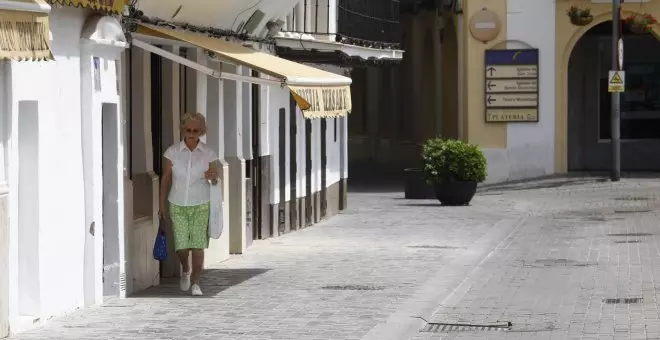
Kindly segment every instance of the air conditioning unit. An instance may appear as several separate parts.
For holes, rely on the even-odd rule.
[[[256,10],[251,16],[238,30],[239,33],[246,33],[249,35],[254,35],[254,33],[264,19],[266,14],[260,10]]]

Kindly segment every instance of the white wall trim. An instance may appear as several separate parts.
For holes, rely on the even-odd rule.
[[[332,41],[318,40],[313,36],[306,34],[302,35],[298,33],[292,33],[282,32],[276,39],[276,46],[290,48],[294,50],[316,50],[322,52],[333,52],[338,51],[350,57],[359,57],[365,60],[373,59],[382,60],[401,60],[405,51],[392,49],[379,49],[353,45],[340,43]]]
[[[0,10],[9,10],[30,12],[41,13],[49,13],[51,10],[51,6],[46,3],[41,1],[32,3],[26,2],[7,0],[0,0]]]

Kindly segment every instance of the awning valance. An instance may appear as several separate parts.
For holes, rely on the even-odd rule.
[[[12,1],[3,1],[0,5],[0,59],[25,60],[49,60],[53,58],[50,46],[50,36],[48,22],[48,18],[50,6],[41,0],[14,0]]]
[[[127,3],[127,0],[50,0],[50,3],[55,3],[67,6],[86,8],[89,8],[109,13],[118,14],[123,12],[124,7]]]
[[[151,36],[182,41],[215,53],[222,60],[249,68],[280,80],[291,92],[306,118],[324,118],[342,116],[352,109],[350,87],[351,79],[346,77],[281,58],[224,40],[189,31],[172,29],[148,24],[142,24],[137,33]]]

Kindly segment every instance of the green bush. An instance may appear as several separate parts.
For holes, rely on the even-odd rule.
[[[482,152],[477,146],[457,140],[434,138],[426,141],[423,146],[422,151],[422,157],[423,167],[427,181],[434,184],[436,183],[466,181],[474,181],[481,182],[485,180],[486,176],[486,167],[487,163],[485,157]]]

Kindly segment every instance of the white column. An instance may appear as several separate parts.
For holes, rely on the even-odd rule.
[[[293,29],[297,32],[304,32],[304,0],[300,0],[296,6],[295,7],[295,29]]]
[[[336,34],[338,29],[337,9],[337,0],[327,0],[329,3],[327,20],[329,21],[328,32],[330,34]]]
[[[243,133],[242,138],[242,146],[244,159],[249,160],[253,159],[252,142],[252,109],[253,111],[252,102],[252,84],[247,82],[242,82],[242,87],[243,91],[242,96],[242,129]],[[251,76],[252,70],[246,67],[242,67],[242,76]]]
[[[229,194],[229,222],[228,226],[230,247],[230,253],[235,254],[240,254],[244,252],[246,248],[246,232],[245,228],[246,224],[246,194],[245,185],[246,179],[245,172],[246,164],[243,156],[242,139],[242,117],[243,89],[242,82],[232,81],[225,81],[224,86],[225,144],[225,158],[229,165],[229,176],[224,176],[228,178]],[[242,74],[242,67],[228,64],[223,64],[223,71],[229,73]]]
[[[187,86],[186,101],[186,108],[188,112],[198,112],[207,118],[207,76],[199,71],[193,71],[192,69],[188,69],[186,82]],[[208,64],[208,58],[203,49],[200,48],[192,49],[188,49],[188,59],[205,66]],[[206,136],[202,136],[201,140],[206,143]]]
[[[260,135],[260,146],[259,155],[262,156],[270,155],[270,125],[271,115],[269,114],[270,98],[270,86],[260,86],[260,107],[259,111],[260,121],[260,127],[259,131]],[[262,75],[261,78],[269,78],[268,76]],[[271,113],[273,114],[277,114],[276,110]]]
[[[305,21],[305,32],[314,32],[315,28],[312,24],[314,22],[315,18],[315,11],[313,10],[312,1],[314,0],[305,0],[303,3],[305,7],[305,12],[306,14],[304,19]]]
[[[230,232],[229,197],[230,192],[228,183],[229,165],[225,158],[225,122],[224,91],[225,81],[218,79],[209,77],[207,86],[207,124],[208,128],[207,135],[207,144],[217,152],[221,165],[221,188],[225,204],[223,206],[223,224],[226,230],[218,240],[211,239],[207,255],[208,261],[206,261],[205,266],[212,263],[226,259],[229,255],[229,236]],[[219,70],[222,64],[218,62],[210,62],[209,66]]]

